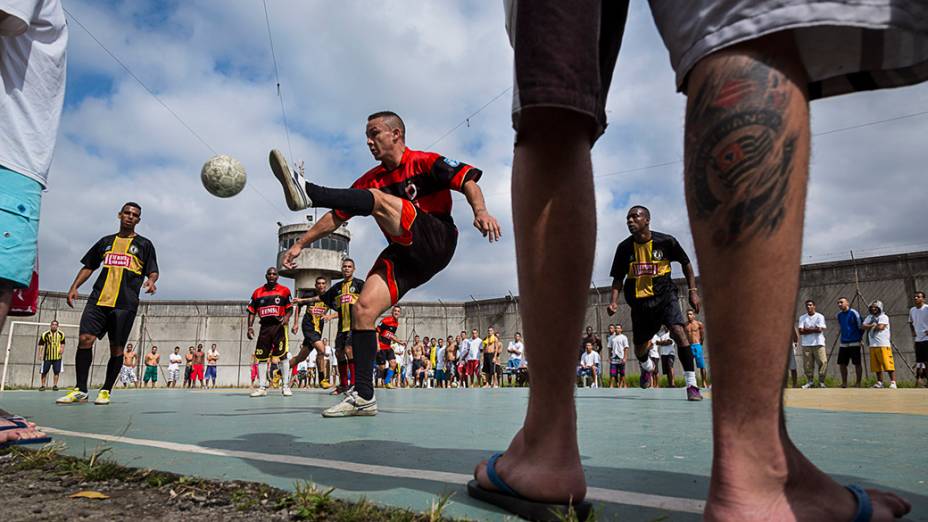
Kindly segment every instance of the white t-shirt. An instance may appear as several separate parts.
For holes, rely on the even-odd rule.
[[[805,328],[820,328],[824,330],[826,328],[825,317],[820,313],[817,312],[810,316],[807,312],[803,314],[798,318],[798,326],[800,329]],[[817,333],[801,334],[801,346],[825,346],[825,337],[824,332]]]
[[[179,366],[184,360],[183,356],[179,354],[171,353],[169,356],[169,362],[168,371],[174,371],[179,370]]]
[[[913,326],[915,330],[915,341],[918,342],[928,341],[928,305],[923,304],[923,305],[920,309],[913,306],[910,310],[909,321]]]
[[[402,366],[405,365],[405,357],[406,347],[401,344],[396,342],[392,342],[391,345],[398,364]]]
[[[309,366],[307,360],[304,360],[297,364],[297,371],[300,372],[306,372]]]
[[[867,316],[863,323],[864,325],[875,324],[885,324],[886,328],[881,331],[874,328],[867,331],[868,343],[870,347],[891,347],[891,341],[890,324],[888,316],[882,312],[878,317],[874,317],[872,314]]]
[[[656,347],[660,356],[669,355],[675,355],[675,350],[676,346],[671,337],[669,332],[663,329],[652,338],[652,351]],[[669,340],[672,342],[666,345],[658,345],[658,342],[663,342]]]
[[[611,363],[619,363],[623,358],[627,349],[629,348],[629,343],[627,337],[623,334],[617,334],[608,337],[607,344],[611,358]]]
[[[479,360],[483,340],[479,337],[475,339],[472,338],[467,340],[468,350],[467,360]]]
[[[509,342],[507,350],[509,354],[509,359],[512,360],[518,361],[522,359],[524,350],[524,344],[521,342]]]
[[[318,366],[316,361],[318,354],[318,352],[314,347],[310,352],[306,360],[308,369],[310,368],[314,369]]]
[[[60,0],[0,0],[0,10],[10,15],[0,25],[0,87],[0,165],[37,181],[45,188],[55,145],[65,93],[66,67],[66,50],[68,39],[68,29]]]
[[[660,357],[659,350],[658,351],[659,346],[654,342],[656,335],[655,338],[652,338],[652,343],[650,349],[649,347],[648,357],[656,359]]]
[[[581,365],[587,367],[588,367],[600,364],[601,360],[599,353],[595,351],[588,352],[590,353],[584,352],[581,358]]]

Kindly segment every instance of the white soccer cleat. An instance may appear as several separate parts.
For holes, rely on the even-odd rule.
[[[269,162],[272,170],[275,176],[281,184],[284,190],[285,199],[290,210],[298,211],[312,206],[312,202],[306,193],[306,181],[302,174],[291,170],[283,154],[278,149],[273,149],[269,155]]]
[[[282,388],[282,395],[286,397],[292,396],[293,394],[290,388],[291,387],[286,386]]]
[[[265,387],[261,387],[256,390],[250,394],[250,397],[263,397],[267,396],[267,390]]]
[[[826,384],[823,382],[819,382],[819,388],[827,388]]]
[[[877,381],[872,387],[878,389],[880,389],[884,387],[883,383],[881,381]]]
[[[369,400],[362,399],[354,390],[350,390],[341,402],[323,412],[322,417],[330,418],[356,416],[373,416],[377,414],[377,410],[376,397]]]
[[[87,402],[88,398],[88,394],[80,391],[80,390],[75,388],[66,395],[57,399],[56,402],[58,404],[76,404],[80,403]]]
[[[808,382],[802,386],[801,385],[801,389],[809,389],[813,387],[813,383],[811,382],[812,381]]]
[[[897,385],[895,381],[892,381],[890,384],[889,388],[892,389],[897,389]]]

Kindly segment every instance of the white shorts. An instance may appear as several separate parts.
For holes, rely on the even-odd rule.
[[[180,371],[179,368],[169,368],[167,372],[167,382],[177,382],[178,380],[179,375]]]
[[[137,380],[135,373],[135,369],[124,365],[121,369],[119,379],[124,384],[131,383],[135,383]]]

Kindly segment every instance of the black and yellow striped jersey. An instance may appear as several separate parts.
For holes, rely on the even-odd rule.
[[[53,332],[49,330],[40,335],[39,345],[44,347],[43,360],[48,361],[56,361],[62,359],[62,346],[65,342],[65,335],[59,330]]]
[[[325,321],[324,317],[329,307],[321,301],[315,301],[305,306],[306,310],[304,318],[304,331],[307,327],[321,336]],[[304,334],[309,332],[304,332]]]
[[[637,243],[632,235],[621,242],[617,247],[610,275],[614,278],[620,280],[624,279],[624,295],[627,303],[632,306],[635,302],[658,297],[667,297],[676,291],[671,276],[671,262],[678,262],[683,266],[690,265],[690,260],[676,239],[668,234],[652,231],[652,239],[645,243]]]
[[[339,282],[335,284],[324,294],[320,298],[321,301],[339,314],[338,332],[346,332],[350,331],[352,327],[351,306],[356,303],[364,285],[364,281],[357,278],[351,278]]]
[[[93,287],[88,302],[98,306],[109,307],[135,311],[138,307],[140,290],[145,276],[158,271],[155,248],[148,239],[138,235],[131,237],[120,237],[115,233],[102,238],[90,248],[80,262],[87,268],[93,270],[103,267]]]

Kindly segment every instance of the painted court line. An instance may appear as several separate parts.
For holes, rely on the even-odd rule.
[[[272,454],[245,451],[210,448],[196,445],[64,430],[54,428],[40,427],[41,431],[49,434],[94,439],[102,441],[157,448],[180,452],[227,457],[328,469],[380,476],[415,479],[459,485],[466,484],[472,477],[466,474],[365,464],[300,456]],[[590,487],[587,494],[587,500],[638,506],[672,511],[702,514],[705,502],[700,500]]]

